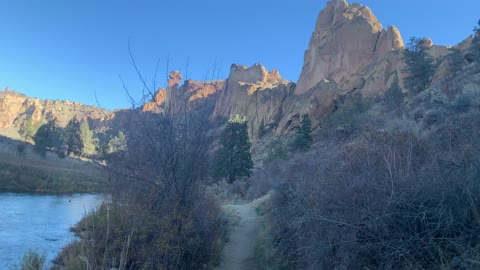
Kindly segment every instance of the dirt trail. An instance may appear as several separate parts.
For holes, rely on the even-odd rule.
[[[229,236],[229,240],[223,250],[222,257],[222,262],[218,270],[256,270],[255,259],[255,245],[256,247],[258,233],[261,225],[260,218],[257,214],[255,209],[262,203],[269,199],[270,195],[268,194],[247,204],[237,205],[226,205],[223,207],[225,212],[231,215],[233,220],[233,224]]]

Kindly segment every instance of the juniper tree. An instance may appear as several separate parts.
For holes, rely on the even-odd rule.
[[[297,149],[303,151],[308,150],[311,145],[313,141],[311,134],[311,121],[307,113],[302,116],[301,126],[296,130],[296,136],[293,145],[294,149]]]
[[[95,146],[93,138],[93,132],[91,131],[87,121],[83,121],[80,126],[80,136],[82,144],[81,154],[88,156],[91,156],[95,154]]]
[[[47,150],[55,150],[61,146],[61,131],[57,125],[57,119],[55,118],[48,121],[47,124],[40,126],[33,138],[35,145],[35,151],[45,157]]]
[[[235,118],[228,120],[222,133],[220,139],[220,148],[216,155],[214,165],[214,176],[219,177],[227,177],[228,182],[231,183],[237,179],[243,177],[249,177],[252,173],[253,163],[250,151],[251,144],[249,140],[247,129],[247,122],[245,117],[243,118],[238,115]]]
[[[25,140],[23,141],[27,141],[32,140],[35,135],[41,124],[40,122],[34,124],[32,120],[30,119],[28,119],[20,128],[18,132],[22,137]]]
[[[76,118],[72,118],[67,124],[65,128],[64,135],[64,145],[66,148],[66,154],[69,155],[72,153],[76,155],[80,155],[82,153],[83,145],[80,129],[80,123]]]
[[[429,87],[432,77],[435,71],[434,63],[434,59],[425,51],[424,43],[426,39],[420,39],[415,37],[411,37],[409,42],[404,52],[403,60],[405,61],[406,67],[404,70],[409,75],[404,78],[404,84],[407,89],[409,89],[415,93],[421,92],[422,91]]]

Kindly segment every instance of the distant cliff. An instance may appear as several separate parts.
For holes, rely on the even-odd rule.
[[[18,131],[21,126],[29,119],[34,123],[45,123],[49,120],[56,118],[61,126],[65,126],[69,120],[75,117],[89,121],[91,130],[101,127],[105,121],[113,118],[113,113],[95,106],[88,106],[77,102],[54,100],[42,100],[26,96],[15,91],[5,90],[0,91],[0,134],[8,137],[17,139],[20,138]]]

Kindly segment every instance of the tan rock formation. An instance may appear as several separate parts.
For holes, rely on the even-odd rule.
[[[143,105],[142,110],[146,112],[153,112],[158,113],[163,111],[163,108],[166,101],[166,89],[162,88],[159,88],[155,94],[152,100],[153,101],[147,102]]]
[[[202,102],[213,102],[214,96],[216,94],[224,88],[224,81],[211,81],[203,82],[192,80],[185,80],[181,86],[182,76],[179,71],[174,71],[169,74],[168,87],[166,90],[165,106],[165,110],[173,114],[181,112],[185,109],[190,110]],[[161,107],[163,104],[157,103]]]
[[[231,65],[230,73],[223,90],[219,96],[215,106],[213,117],[219,116],[229,118],[238,114],[247,117],[249,125],[249,135],[254,138],[261,124],[271,128],[275,128],[283,115],[282,107],[286,101],[287,96],[291,94],[295,85],[281,78],[280,74],[275,70],[268,72],[261,64],[256,64],[249,68],[239,65]]]
[[[77,102],[54,100],[43,100],[32,98],[14,91],[5,90],[0,92],[0,135],[4,135],[16,139],[20,138],[16,131],[29,119],[35,123],[41,122],[46,123],[49,119],[57,118],[60,126],[65,126],[69,120],[75,117],[79,119],[88,119],[91,128],[94,129],[103,125],[103,121],[109,119],[114,115],[110,112],[94,106],[88,106]]]
[[[433,41],[430,39],[432,38],[424,37],[419,44],[419,46],[418,47],[423,49],[427,49],[432,47],[433,45]]]
[[[307,50],[304,57],[304,64],[295,92],[297,94],[305,93],[324,79],[336,82],[340,90],[350,90],[351,84],[350,76],[354,74],[362,74],[364,68],[373,62],[382,58],[389,52],[403,47],[403,40],[398,30],[392,25],[385,30],[368,7],[357,4],[349,4],[344,0],[334,0],[327,3],[326,8],[320,12],[318,19]]]

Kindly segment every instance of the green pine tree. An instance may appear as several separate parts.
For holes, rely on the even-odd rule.
[[[83,146],[82,150],[82,154],[86,156],[91,156],[95,155],[96,151],[95,150],[95,145],[93,136],[93,132],[91,131],[88,122],[86,120],[81,123],[80,128],[80,135]]]
[[[67,124],[65,128],[64,135],[64,145],[66,149],[66,154],[69,155],[71,154],[80,155],[82,154],[82,150],[84,146],[82,141],[80,127],[80,123],[76,118],[72,118]]]
[[[303,151],[309,149],[313,141],[311,134],[311,121],[308,115],[309,114],[304,114],[302,118],[301,125],[296,131],[297,132],[293,145],[294,149],[297,149]]]
[[[422,46],[426,39],[421,39],[412,37],[407,45],[407,47],[404,52],[403,60],[405,61],[406,67],[404,71],[409,75],[403,79],[404,84],[407,89],[409,89],[415,93],[419,93],[429,87],[430,83],[435,71],[434,60],[425,50],[426,49]]]
[[[127,142],[125,134],[121,131],[119,131],[118,135],[112,138],[108,143],[107,147],[106,154],[110,154],[118,152],[122,152],[127,150]]]
[[[251,176],[252,172],[253,164],[250,151],[251,144],[249,140],[247,129],[247,123],[246,118],[242,118],[238,115],[233,119],[228,120],[222,133],[220,139],[220,148],[217,153],[215,160],[214,176],[219,177],[227,177],[228,182],[231,183],[239,178]]]
[[[47,150],[53,151],[58,150],[61,143],[61,131],[57,124],[57,119],[55,118],[48,121],[47,124],[40,126],[33,138],[35,145],[34,150],[45,158]]]
[[[20,128],[18,132],[21,135],[25,142],[30,141],[32,140],[40,126],[41,126],[41,122],[33,123],[31,119],[28,119]]]

